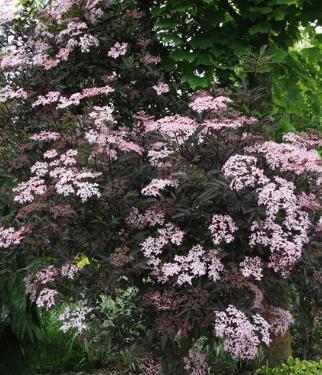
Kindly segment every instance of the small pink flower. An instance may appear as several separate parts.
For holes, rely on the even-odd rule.
[[[58,293],[57,291],[53,289],[45,288],[40,292],[36,302],[37,307],[47,309],[45,310],[50,310],[51,308],[55,306],[55,297]]]
[[[234,236],[233,235],[238,229],[238,228],[232,218],[228,215],[217,215],[217,214],[213,216],[211,225],[209,227],[210,233],[211,231],[213,241],[215,245],[219,245],[222,242],[230,243],[234,240]]]
[[[157,85],[153,86],[153,89],[156,91],[157,95],[161,95],[165,93],[168,93],[170,90],[169,85],[165,83],[160,83]]]
[[[116,42],[113,47],[112,46],[108,52],[108,56],[114,58],[112,59],[116,59],[120,56],[124,56],[126,54],[128,46],[128,43],[122,43]]]

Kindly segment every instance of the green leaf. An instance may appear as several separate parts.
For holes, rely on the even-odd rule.
[[[206,49],[213,46],[214,42],[214,41],[213,37],[202,36],[198,36],[190,41],[189,44],[194,48]]]
[[[206,76],[202,77],[197,76],[193,74],[184,74],[182,78],[183,80],[183,81],[187,82],[192,89],[202,88],[206,88],[209,86],[209,82],[207,77]]]
[[[155,26],[160,29],[171,29],[176,27],[178,23],[178,21],[174,19],[162,19],[157,21],[156,20]]]
[[[176,13],[183,13],[191,9],[193,5],[193,0],[186,4],[176,3],[178,4],[172,3],[168,4],[167,9],[168,11],[168,8],[171,12]]]
[[[297,4],[298,0],[274,0],[274,3],[277,5],[293,5]]]
[[[248,47],[237,45],[234,49],[234,54],[237,56],[245,56],[249,55],[250,52],[250,48]]]
[[[270,6],[256,6],[254,7],[249,7],[249,11],[252,12],[256,13],[265,14],[271,13],[272,9]]]
[[[173,34],[165,33],[161,33],[160,36],[161,40],[165,43],[171,43],[177,46],[177,45],[181,45],[183,42],[183,40],[178,36]]]
[[[249,34],[252,35],[260,33],[268,33],[268,32],[270,29],[271,25],[269,23],[265,22],[262,23],[258,24],[257,24],[253,26],[249,29]]]
[[[184,61],[193,62],[196,58],[196,54],[186,51],[181,50],[177,50],[175,51],[174,51],[169,55],[173,60],[178,61]]]
[[[270,48],[269,53],[271,56],[272,62],[276,64],[281,63],[283,61],[287,54],[287,51],[281,49],[275,48],[277,49],[271,49]]]
[[[273,15],[274,19],[280,21],[284,19],[286,14],[282,9],[279,8],[274,10]]]
[[[214,62],[210,55],[206,53],[198,53],[196,56],[196,63],[202,65],[207,65],[211,66],[214,65]]]

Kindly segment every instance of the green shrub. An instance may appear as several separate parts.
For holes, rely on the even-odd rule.
[[[316,375],[320,375],[322,372],[322,360],[318,361],[302,361],[298,359],[289,358],[287,362],[281,365],[280,367],[271,369],[263,368],[257,371],[257,375]]]

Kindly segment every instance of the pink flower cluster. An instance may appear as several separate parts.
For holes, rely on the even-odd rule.
[[[199,113],[201,113],[207,111],[212,111],[225,110],[227,107],[227,103],[231,103],[233,101],[227,97],[221,96],[219,96],[215,98],[211,96],[197,96],[189,105],[190,108]]]
[[[178,115],[173,116],[167,116],[158,120],[154,121],[147,121],[145,124],[145,129],[146,133],[157,132],[165,137],[169,137],[177,142],[181,142],[192,134],[197,128],[198,124],[191,118]]]
[[[293,322],[293,318],[290,312],[279,307],[271,307],[269,310],[269,319],[270,328],[272,335],[277,336],[283,336],[287,331],[289,327]]]
[[[54,304],[56,303],[55,298],[58,293],[56,290],[47,288],[43,288],[45,289],[42,289],[37,298],[36,303],[37,307],[47,309],[45,310],[49,310],[56,305]]]
[[[45,183],[44,179],[40,178],[37,176],[35,176],[24,182],[19,183],[16,188],[13,189],[13,192],[17,194],[15,196],[13,200],[22,204],[25,203],[29,203],[33,202],[35,198],[38,194],[40,196],[46,193],[47,187]]]
[[[32,302],[36,302],[37,307],[43,307],[49,309],[55,305],[55,297],[58,293],[56,290],[48,288],[43,288],[43,286],[56,281],[61,278],[73,279],[78,271],[79,273],[79,268],[73,263],[69,262],[58,268],[52,265],[50,265],[43,269],[39,271],[34,275],[29,275],[24,279],[26,292]]]
[[[142,18],[145,14],[143,11],[140,11],[136,9],[132,10],[128,10],[126,11],[126,15],[130,18],[137,20]]]
[[[310,172],[317,173],[322,173],[321,159],[317,151],[313,150],[307,150],[305,147],[292,144],[282,143],[277,143],[270,141],[272,142],[266,142],[246,148],[248,152],[259,153],[264,157],[267,163],[272,170],[278,169],[284,172],[290,171],[296,175],[299,175]]]
[[[89,307],[85,306],[86,307],[77,307],[73,309],[67,306],[62,314],[57,318],[63,323],[59,330],[65,332],[71,331],[75,331],[80,334],[87,329],[86,321],[89,315],[93,309]]]
[[[60,96],[60,92],[53,91],[49,91],[45,96],[38,96],[37,100],[33,103],[33,107],[41,105],[44,106],[49,104],[58,102]]]
[[[142,372],[143,370],[144,375],[160,375],[161,369],[161,362],[154,359],[150,356],[146,356],[145,358],[140,361],[140,365],[139,366],[141,370]]]
[[[0,58],[0,69],[3,70],[7,70],[14,69],[28,65],[29,61],[29,54],[26,46],[25,45],[17,47],[18,46],[10,46],[9,44],[9,46],[2,48],[1,53],[3,54]]]
[[[237,117],[231,118],[224,118],[220,117],[218,118],[214,118],[210,120],[206,120],[202,125],[205,126],[205,130],[212,130],[216,131],[229,130],[234,130],[248,126],[257,124],[259,122],[256,118],[241,116]]]
[[[59,270],[55,267],[52,265],[51,265],[40,271],[35,274],[35,280],[37,283],[38,284],[42,284],[44,285],[51,282],[54,282],[57,277],[59,274]]]
[[[258,205],[265,207],[266,218],[259,224],[255,221],[251,226],[250,246],[254,246],[259,245],[269,247],[271,253],[270,258],[269,266],[286,278],[289,273],[301,256],[303,247],[308,241],[308,232],[311,224],[307,213],[301,209],[297,198],[295,194],[295,184],[279,177],[275,177],[273,182],[268,183],[262,188],[258,190]],[[280,213],[285,212],[285,217],[282,221]]]
[[[162,228],[158,230],[158,236],[154,238],[150,236],[145,240],[141,244],[141,248],[143,253],[147,260],[147,264],[152,265],[155,267],[161,263],[159,256],[162,252],[164,247],[169,244],[172,244],[178,246],[182,243],[183,238],[184,234],[179,228],[174,225],[170,223],[171,224],[167,224]]]
[[[0,89],[0,103],[3,103],[9,101],[7,100],[19,99],[26,100],[28,96],[27,92],[22,89],[15,90],[9,86],[6,86]]]
[[[218,245],[223,242],[227,243],[231,243],[234,239],[233,235],[238,229],[233,219],[228,215],[221,215],[215,214],[217,215],[213,215],[212,221],[210,227],[209,225],[209,229],[212,235],[213,244]]]
[[[141,193],[146,196],[156,196],[160,195],[160,190],[162,190],[166,188],[167,187],[178,187],[179,184],[177,180],[173,179],[153,179],[146,187],[141,190]]]
[[[12,246],[19,245],[23,239],[24,239],[26,234],[30,232],[31,230],[30,228],[22,227],[21,229],[17,230],[16,230],[12,227],[10,227],[6,229],[2,227],[0,227],[0,248],[7,248]]]
[[[243,261],[243,262],[240,263],[239,267],[243,276],[247,278],[253,277],[256,280],[261,280],[263,276],[262,271],[263,273],[263,264],[262,260],[258,257],[245,257]]]
[[[114,92],[114,89],[107,85],[108,86],[99,87],[95,87],[84,89],[83,89],[81,93],[76,93],[72,94],[69,98],[61,96],[59,100],[59,104],[57,106],[58,109],[63,109],[68,107],[72,105],[79,105],[81,100],[90,98],[101,95],[107,95],[110,93]]]
[[[254,188],[255,186],[267,183],[269,180],[264,174],[263,170],[256,167],[258,161],[256,157],[245,155],[241,155],[237,154],[237,155],[232,156],[227,160],[222,169],[225,176],[230,181],[230,189],[238,191],[248,188]]]
[[[153,56],[153,55],[148,54],[144,56],[141,61],[145,64],[148,65],[155,65],[161,62],[161,58],[157,56]]]
[[[223,270],[224,266],[221,262],[217,252],[214,250],[207,252],[199,245],[196,246],[192,247],[186,256],[181,255],[176,255],[174,258],[174,262],[163,264],[158,275],[158,280],[163,283],[167,282],[172,276],[177,276],[176,285],[181,286],[184,284],[191,284],[194,278],[207,275],[214,283],[220,279],[219,273]]]
[[[162,169],[166,169],[171,166],[171,164],[168,159],[169,156],[173,153],[166,143],[162,142],[154,142],[150,147],[148,154],[149,161],[152,166]]]
[[[142,214],[139,211],[136,207],[132,207],[128,215],[125,220],[127,224],[134,228],[138,229],[142,229],[146,227],[153,227],[157,225],[163,225],[164,223],[165,214],[160,210],[155,208],[151,208],[147,210]]]
[[[189,374],[190,375],[207,375],[208,373],[208,366],[206,362],[206,356],[197,348],[193,348],[189,350],[189,355],[183,358],[184,368]]]
[[[61,135],[57,132],[42,131],[30,137],[31,140],[39,142],[46,142],[55,141],[61,138]]]
[[[37,195],[44,195],[47,190],[47,186],[44,177],[47,176],[51,178],[57,193],[66,196],[75,194],[81,198],[82,202],[86,202],[90,197],[100,197],[100,193],[98,189],[98,184],[88,181],[95,178],[101,174],[99,173],[95,173],[85,169],[79,170],[75,167],[77,162],[75,158],[77,154],[77,150],[69,150],[50,162],[38,162],[31,167],[31,172],[35,174],[35,176],[31,177],[28,181],[20,183],[13,191],[18,194],[13,199],[20,203],[32,202]],[[51,157],[58,154],[56,153],[51,153]],[[48,154],[45,155],[48,159]]]
[[[305,134],[306,133],[301,134],[293,133],[287,133],[287,134],[283,136],[283,140],[297,146],[306,148],[307,149],[317,148],[322,147],[322,141],[318,134],[311,133]]]
[[[214,327],[216,335],[225,339],[225,350],[232,354],[232,357],[244,359],[252,359],[256,357],[260,344],[263,343],[268,346],[270,342],[269,329],[269,325],[265,319],[261,315],[257,314],[252,316],[252,321],[250,321],[244,313],[231,304],[225,311],[217,311],[215,314],[216,318]]]
[[[90,118],[94,120],[94,127],[85,134],[87,141],[94,146],[91,154],[90,159],[95,159],[96,156],[103,155],[107,156],[111,160],[117,159],[118,155],[117,151],[122,152],[133,152],[142,155],[143,149],[133,141],[129,140],[130,136],[130,130],[124,127],[116,130],[111,130],[111,125],[114,121],[112,108],[108,106],[101,107],[95,106],[94,111],[89,114]]]
[[[79,267],[76,264],[68,262],[69,263],[66,263],[61,267],[60,272],[62,277],[66,277],[68,279],[73,280],[78,272],[80,271]]]
[[[100,18],[103,14],[103,12],[99,5],[102,0],[84,0],[86,1],[78,0],[57,0],[54,2],[50,2],[45,8],[43,12],[55,20],[56,22],[61,23],[65,17],[71,9],[75,8],[82,11],[85,15],[87,17],[93,22]]]
[[[127,52],[128,47],[128,43],[122,43],[116,42],[113,47],[112,46],[108,52],[108,56],[114,58],[112,59],[116,59],[120,56],[124,56]]]
[[[156,91],[157,95],[161,95],[165,93],[168,93],[170,90],[169,85],[165,83],[160,82],[158,85],[154,85],[153,88]]]

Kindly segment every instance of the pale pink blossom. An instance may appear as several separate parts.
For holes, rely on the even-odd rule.
[[[19,245],[26,235],[28,233],[32,230],[26,227],[22,227],[21,229],[17,230],[16,230],[12,227],[7,228],[0,227],[0,248],[7,248],[11,246]]]
[[[256,118],[241,116],[237,117],[231,118],[215,118],[210,120],[206,120],[202,125],[205,126],[205,130],[217,130],[215,131],[224,130],[229,130],[233,129],[234,130],[245,127],[250,125],[254,125],[258,123],[258,121]]]
[[[57,318],[63,323],[59,330],[65,332],[71,331],[75,331],[79,334],[86,330],[88,327],[86,321],[89,317],[89,316],[93,309],[89,307],[85,306],[86,307],[77,307],[73,309],[66,307],[62,314]]]
[[[233,219],[228,215],[221,215],[215,214],[212,219],[211,226],[210,224],[209,229],[212,235],[213,244],[218,245],[223,242],[227,243],[231,243],[234,239],[234,235],[233,235],[238,229]]]
[[[155,65],[161,62],[161,58],[157,56],[155,56],[148,54],[143,57],[141,61],[145,64],[150,65]]]
[[[98,47],[99,45],[99,40],[95,37],[91,35],[87,34],[83,35],[85,36],[80,37],[79,44],[82,53],[83,52],[89,52],[91,47]]]
[[[47,187],[44,180],[36,176],[32,177],[28,180],[17,185],[17,187],[13,189],[13,193],[17,193],[14,198],[14,201],[21,203],[33,202],[36,196],[45,194]]]
[[[264,175],[264,171],[256,167],[257,163],[257,158],[252,156],[242,155],[236,155],[232,156],[227,160],[222,169],[224,174],[226,178],[230,180],[230,188],[234,190],[239,191],[247,188],[251,188],[265,184],[270,180]]]
[[[161,371],[161,364],[159,360],[158,361],[154,359],[150,356],[146,356],[145,358],[141,360],[139,366],[144,375],[160,375]]]
[[[224,267],[220,260],[218,254],[215,250],[207,251],[204,250],[201,245],[196,245],[191,248],[187,255],[176,255],[173,262],[164,263],[161,267],[158,277],[159,281],[164,283],[174,276],[177,276],[176,285],[181,286],[184,284],[192,284],[193,279],[207,275],[212,281],[216,282],[221,278],[220,273]]]
[[[59,133],[55,132],[46,131],[42,131],[30,137],[30,139],[35,141],[46,142],[53,141],[57,140],[61,138],[61,136]]]
[[[152,227],[158,225],[163,225],[164,223],[165,215],[162,211],[153,209],[149,209],[145,211],[142,215],[136,207],[131,207],[130,211],[125,220],[127,224],[134,228],[138,229],[142,229],[149,226]]]
[[[146,196],[156,196],[160,195],[160,190],[162,190],[166,188],[167,187],[177,187],[179,183],[178,182],[177,180],[171,179],[153,179],[146,187],[141,190],[141,193]]]
[[[320,157],[317,151],[313,150],[307,150],[305,147],[292,144],[282,143],[277,143],[270,141],[255,145],[247,148],[248,152],[260,153],[265,159],[271,169],[274,170],[278,169],[285,172],[291,172],[296,175],[300,175],[304,173],[312,172],[321,174],[322,170],[321,161]]]
[[[234,306],[230,304],[225,311],[219,311],[215,312],[216,318],[214,327],[216,335],[225,339],[224,347],[234,358],[249,359],[254,359],[257,355],[260,344],[263,343],[268,346],[270,341],[269,330],[269,325],[263,317],[258,314],[252,315],[252,321],[248,319],[246,315]]]
[[[56,290],[47,288],[44,288],[39,294],[37,299],[36,302],[37,307],[47,309],[45,310],[49,310],[55,306],[55,298],[58,293]]]
[[[73,280],[78,272],[80,271],[79,267],[76,264],[72,263],[65,263],[61,268],[60,270],[61,276],[65,277],[71,280]]]
[[[9,100],[17,99],[21,99],[23,100],[27,99],[28,95],[26,91],[22,89],[21,88],[16,90],[7,85],[6,87],[0,88],[0,103],[3,103]]]
[[[157,132],[165,136],[172,138],[178,142],[182,141],[191,135],[197,128],[198,124],[192,119],[188,117],[177,115],[173,116],[167,116],[158,120],[147,121],[144,125],[145,125],[145,131],[148,133],[153,132]],[[180,137],[179,141],[177,137]]]
[[[51,265],[38,272],[35,275],[35,282],[41,284],[45,285],[51,282],[54,282],[59,274],[59,272],[57,268],[52,265]]]
[[[199,113],[201,113],[205,111],[215,111],[222,110],[227,108],[227,103],[231,103],[233,101],[232,100],[228,98],[223,96],[219,96],[215,98],[209,95],[210,96],[198,96],[195,98],[193,100],[189,105],[190,108]]]
[[[112,46],[108,52],[108,56],[114,58],[112,59],[116,59],[120,56],[124,56],[125,55],[127,51],[128,45],[127,43],[122,43],[116,42],[113,47]]]
[[[54,103],[58,102],[60,96],[60,92],[53,91],[49,91],[45,96],[38,96],[37,100],[33,103],[33,107],[41,105],[43,106]]]
[[[56,149],[53,149],[46,151],[43,156],[44,156],[45,159],[52,159],[57,157],[58,155],[58,153]]]
[[[290,312],[279,307],[271,307],[269,310],[269,318],[270,330],[274,336],[283,336],[287,331],[294,320]]]
[[[240,263],[239,267],[243,276],[247,278],[252,277],[256,280],[261,280],[263,276],[262,271],[263,273],[263,264],[262,260],[258,257],[248,257],[246,256],[243,261],[243,262]]]
[[[169,85],[165,83],[160,82],[160,83],[157,84],[159,85],[155,85],[154,84],[153,89],[156,91],[157,95],[161,95],[165,93],[168,93],[170,90]]]

